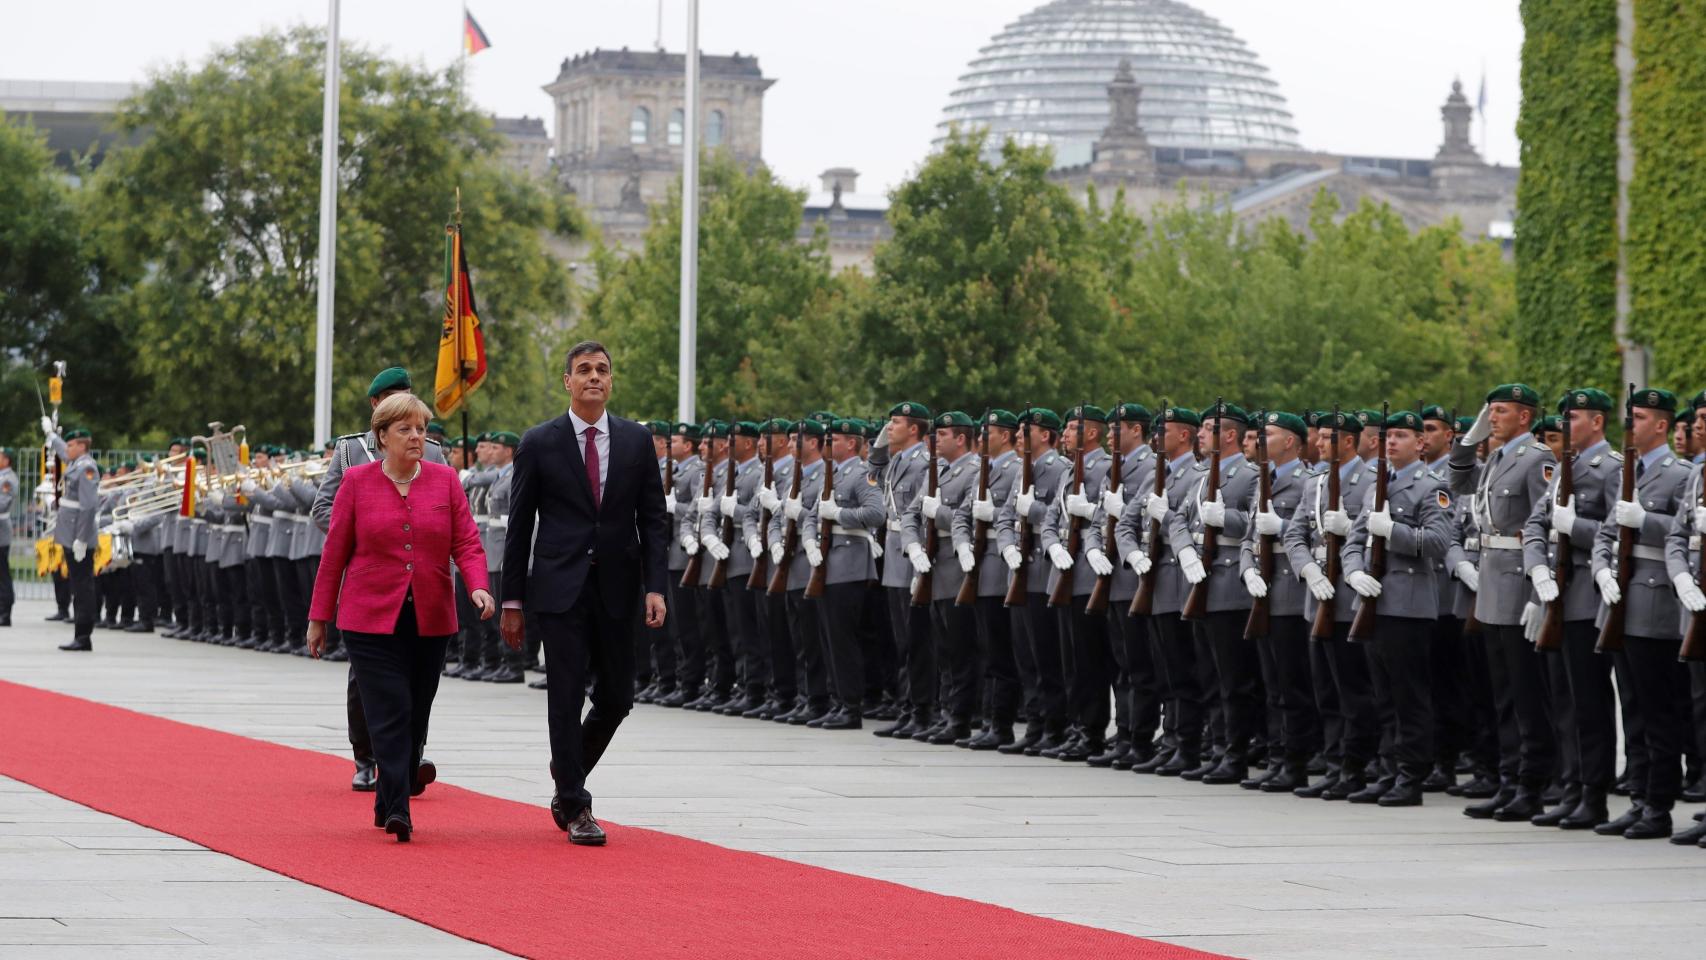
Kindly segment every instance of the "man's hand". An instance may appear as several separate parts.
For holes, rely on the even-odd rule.
[[[1335,592],[1334,586],[1317,564],[1311,562],[1303,568],[1302,575],[1311,594],[1319,603],[1325,603],[1332,600]]]
[[[1346,575],[1346,582],[1362,597],[1371,599],[1379,597],[1382,591],[1383,587],[1379,580],[1364,571],[1355,571]]]
[[[798,497],[790,497],[784,503],[784,513],[786,518],[790,520],[798,521],[803,513],[804,507],[802,500]]]
[[[785,553],[785,545],[780,541],[771,542],[770,551],[772,563],[778,566],[782,564]]]
[[[726,560],[730,554],[728,548],[719,537],[712,535],[707,535],[702,538],[702,542],[706,550],[713,559],[719,562]]]
[[[809,565],[814,568],[820,566],[823,561],[823,555],[817,541],[803,541],[802,547]]]
[[[1086,561],[1097,576],[1110,576],[1115,568],[1104,552],[1098,548],[1092,548],[1086,551]]]
[[[1575,507],[1575,498],[1573,494],[1563,505],[1553,505],[1550,518],[1552,529],[1558,533],[1560,538],[1566,538],[1570,536],[1577,518]]]
[[[1616,502],[1615,517],[1618,525],[1637,530],[1642,529],[1646,516],[1646,510],[1638,500],[1620,500]]]
[[[720,498],[719,505],[719,511],[722,516],[732,518],[737,515],[739,507],[737,495],[725,495]]]
[[[777,493],[774,484],[761,487],[757,494],[761,507],[773,514],[781,507],[782,502]]]
[[[820,500],[817,507],[819,518],[835,523],[839,519],[842,509],[836,501],[832,500]]]
[[[1138,576],[1146,575],[1152,568],[1152,562],[1144,550],[1139,549],[1129,552],[1125,559],[1127,565],[1131,567]]]
[[[1484,404],[1475,421],[1459,442],[1464,446],[1473,447],[1491,435],[1492,430],[1490,420],[1490,404]]]
[[[970,544],[962,543],[955,547],[956,556],[963,573],[969,574],[976,568],[976,559]]]
[[[1265,598],[1268,593],[1268,586],[1258,570],[1252,568],[1243,572],[1243,580],[1247,591],[1252,598],[1259,599]]]
[[[658,593],[648,593],[645,598],[646,620],[646,626],[650,628],[659,628],[664,625],[667,613],[667,606],[663,595]]]
[[[1341,510],[1328,510],[1323,512],[1322,519],[1322,527],[1328,533],[1341,537],[1346,536],[1351,532],[1352,524],[1348,512]]]
[[[1538,605],[1532,602],[1526,602],[1519,618],[1519,622],[1523,629],[1524,639],[1532,643],[1536,641],[1541,630],[1544,620],[1541,609]]]
[[[1468,560],[1461,560],[1453,568],[1456,577],[1472,592],[1478,592],[1479,584],[1479,575],[1478,568]]]
[[[931,569],[931,562],[920,544],[909,544],[906,550],[906,556],[916,573],[921,575],[929,573]]]
[[[673,496],[666,497],[666,513],[672,516],[676,515],[677,511],[677,502]]]
[[[57,435],[52,418],[44,415],[40,421],[42,431],[45,437],[51,437]]]
[[[1122,516],[1126,501],[1121,490],[1109,490],[1104,492],[1101,498],[1101,506],[1105,513],[1117,520]]]
[[[1196,551],[1192,548],[1187,547],[1178,553],[1178,559],[1183,573],[1188,583],[1194,586],[1206,579],[1207,573]]]
[[[1088,520],[1093,518],[1096,504],[1080,493],[1068,494],[1066,501],[1066,508],[1069,515],[1077,518]]]
[[[1050,560],[1057,570],[1064,571],[1070,570],[1075,562],[1072,554],[1062,545],[1057,543],[1050,546],[1047,552]]]
[[[924,518],[931,521],[935,520],[941,506],[941,500],[939,496],[933,496],[926,494],[921,499],[921,511]]]
[[[1676,575],[1673,582],[1680,604],[1691,613],[1698,614],[1706,609],[1706,596],[1690,574],[1685,571]]]
[[[680,544],[688,556],[693,556],[697,554],[700,546],[698,539],[690,534],[683,534],[680,540]]]
[[[1010,545],[1003,549],[1001,555],[1003,560],[1012,571],[1017,571],[1023,565],[1023,555],[1018,547]]]
[[[87,555],[87,544],[81,540],[74,540],[72,546],[73,559],[78,562],[82,562]]]
[[[695,498],[694,502],[696,510],[701,517],[709,515],[713,505],[713,498],[709,496],[701,496]]]
[[[1146,512],[1149,519],[1155,522],[1161,522],[1165,520],[1169,509],[1169,504],[1166,496],[1150,493],[1146,501]]]
[[[499,628],[503,641],[511,650],[521,650],[525,634],[525,622],[523,612],[520,608],[509,607],[501,610]]]
[[[1621,589],[1617,581],[1616,576],[1608,567],[1598,571],[1595,575],[1595,580],[1603,601],[1608,605],[1614,605],[1620,602],[1622,598]]]
[[[1257,534],[1263,536],[1277,536],[1282,533],[1284,525],[1283,517],[1270,509],[1266,511],[1258,511],[1254,518],[1254,526]]]
[[[996,515],[995,507],[992,501],[986,498],[974,500],[972,513],[975,520],[986,522],[994,522]]]
[[[746,537],[745,543],[751,558],[758,559],[763,552],[763,545],[761,540],[757,534],[751,534]]]
[[[1390,540],[1395,525],[1388,507],[1368,513],[1368,528],[1370,533],[1375,536]]]
[[[1544,566],[1537,566],[1529,571],[1529,577],[1533,583],[1538,601],[1543,604],[1555,601],[1559,595],[1559,588],[1550,569]]]
[[[1015,507],[1020,520],[1027,520],[1035,503],[1035,496],[1034,489],[1020,491],[1015,498]]]
[[[1225,521],[1225,503],[1217,498],[1201,502],[1199,512],[1205,526],[1220,529],[1224,527]]]

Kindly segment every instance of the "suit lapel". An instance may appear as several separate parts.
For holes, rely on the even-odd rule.
[[[570,466],[569,471],[576,486],[587,501],[591,502],[591,489],[587,480],[586,465],[579,448],[579,444],[573,421],[569,414],[565,413],[557,422],[557,426],[563,437],[563,443]]]

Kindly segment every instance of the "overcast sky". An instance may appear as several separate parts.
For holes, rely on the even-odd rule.
[[[993,35],[1040,0],[701,0],[701,48],[706,52],[756,54],[766,75],[777,80],[765,99],[764,156],[783,179],[803,187],[829,166],[852,166],[864,173],[859,192],[880,192],[904,178],[926,154],[942,109],[964,66]],[[1488,89],[1486,158],[1514,165],[1521,29],[1515,0],[1190,0],[1240,35],[1264,62],[1286,96],[1305,148],[1344,153],[1429,159],[1441,140],[1439,109],[1454,77],[1461,77],[1472,103],[1484,75]],[[139,81],[155,66],[203,57],[213,48],[271,27],[326,21],[326,0],[81,0],[63,3],[8,4],[9,49],[0,61],[0,78]],[[503,115],[550,116],[552,105],[540,87],[553,79],[563,57],[598,47],[651,49],[658,34],[658,0],[468,0],[494,46],[471,61],[470,93],[481,106]],[[342,0],[344,39],[434,67],[448,66],[460,50],[461,0]],[[685,0],[663,0],[663,43],[677,52],[685,47]]]

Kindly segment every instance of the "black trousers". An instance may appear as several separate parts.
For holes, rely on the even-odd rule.
[[[672,614],[666,621],[673,625],[673,637],[676,648],[676,686],[696,697],[705,679],[705,652],[699,617],[696,613],[695,589],[680,584],[682,571],[671,570],[669,574],[668,599]]]
[[[1499,728],[1499,769],[1502,780],[1535,790],[1543,789],[1553,776],[1555,748],[1553,732],[1547,710],[1542,677],[1543,665],[1524,636],[1522,626],[1483,625],[1489,671]]]
[[[167,581],[172,609],[172,618],[180,629],[188,627],[191,623],[190,614],[190,596],[192,591],[186,555],[173,550],[163,555],[170,574]]]
[[[721,698],[727,696],[735,682],[736,672],[726,607],[719,592],[703,586],[693,588],[695,607],[699,612],[701,636],[705,655],[705,685]]]
[[[786,591],[786,609],[791,632],[796,641],[799,684],[808,703],[814,707],[825,707],[829,701],[828,669],[825,662],[825,650],[817,607],[823,602],[819,599],[806,598],[803,588]]]
[[[1047,733],[1058,734],[1065,730],[1069,719],[1058,617],[1055,610],[1048,606],[1048,594],[1039,592],[1028,593],[1024,612],[1029,663],[1034,671],[1036,691],[1036,721],[1040,721]]]
[[[1623,734],[1624,754],[1624,769],[1622,778],[1631,785],[1632,796],[1638,800],[1646,782],[1650,764],[1645,727],[1645,714],[1641,707],[1639,689],[1634,680],[1626,653],[1619,651],[1612,656],[1613,674]]]
[[[1461,621],[1448,614],[1435,619],[1429,645],[1434,731],[1433,739],[1435,765],[1448,772],[1454,770],[1458,756],[1469,747],[1474,735],[1473,715],[1471,711],[1471,686],[1468,674],[1470,648],[1464,637]]]
[[[862,708],[865,683],[861,645],[858,633],[858,617],[867,597],[864,581],[827,584],[824,595],[816,605],[820,635],[824,639],[831,691],[834,699],[839,705],[856,713]]]
[[[240,564],[219,567],[216,574],[222,615],[221,626],[223,635],[241,637],[248,634],[252,627],[252,610],[249,600],[245,570]]]
[[[978,661],[975,616],[972,607],[959,607],[952,598],[931,601],[929,609],[933,638],[933,657],[937,666],[941,711],[955,723],[968,723],[980,707],[978,695]]]
[[[1149,621],[1153,655],[1164,694],[1163,732],[1174,739],[1181,754],[1192,761],[1201,756],[1207,693],[1200,685],[1200,676],[1195,659],[1195,644],[1178,612],[1151,614]]]
[[[728,576],[723,592],[734,657],[738,665],[738,677],[736,681],[745,695],[754,698],[763,698],[770,676],[769,645],[759,629],[756,595],[747,587],[747,575]],[[735,548],[745,550],[744,546],[737,543]]]
[[[797,697],[799,668],[788,615],[786,591],[771,595],[767,588],[757,599],[760,632],[769,646],[770,680],[769,696],[776,703],[789,704]]]
[[[9,562],[0,562],[0,617],[10,617],[15,601],[15,594],[10,566]],[[0,522],[9,522],[8,518]]]
[[[1492,775],[1499,767],[1499,727],[1496,706],[1492,691],[1490,665],[1485,630],[1482,626],[1474,632],[1465,632],[1464,637],[1467,657],[1466,672],[1468,679],[1469,715],[1473,721],[1468,747],[1468,752],[1475,770]]]
[[[345,630],[344,636],[352,670],[366,707],[366,727],[371,735],[378,773],[375,813],[382,816],[409,816],[409,798],[426,736],[449,636],[419,636],[411,598],[405,601],[392,634],[371,634]]]
[[[1361,778],[1365,766],[1377,753],[1381,734],[1380,717],[1374,695],[1368,656],[1363,644],[1348,640],[1349,621],[1336,623],[1332,639],[1314,641],[1321,647],[1337,701],[1342,724],[1338,758],[1344,777]]]
[[[1117,669],[1110,646],[1107,615],[1085,613],[1086,595],[1072,597],[1068,607],[1061,610],[1062,629],[1067,631],[1068,643],[1064,645],[1063,667],[1070,663],[1070,670],[1067,674],[1068,711],[1073,722],[1080,726],[1094,744],[1104,741],[1111,718],[1111,693]]]
[[[890,621],[884,610],[884,589],[878,582],[867,580],[864,585],[865,596],[860,605],[856,631],[859,638],[864,682],[863,703],[871,705],[879,704],[886,698],[893,700],[898,696],[898,660]]]
[[[1253,643],[1244,639],[1243,629],[1248,619],[1248,610],[1212,612],[1205,619],[1193,622],[1194,633],[1210,648],[1214,662],[1221,708],[1224,717],[1226,756],[1234,762],[1247,761],[1252,739],[1263,733],[1265,725],[1259,682],[1259,660]]]
[[[52,577],[56,604],[58,613],[63,616],[70,616],[73,595],[68,574],[63,575],[54,570]],[[66,562],[68,568],[70,560],[68,549],[66,555]]]
[[[209,560],[205,558],[198,558],[196,572],[205,628],[211,634],[218,634],[221,625],[220,608],[221,596],[218,565],[216,560]]]
[[[578,598],[566,613],[536,613],[545,652],[550,745],[556,788],[564,810],[571,818],[592,805],[592,798],[585,781],[609,745],[619,725],[632,709],[634,668],[630,619],[638,613],[631,610],[624,616],[607,614],[600,599],[596,564],[589,571]],[[590,696],[591,710],[582,718],[582,707]],[[589,678],[593,681],[590,695],[586,692]]]
[[[1383,701],[1390,704],[1388,723],[1382,733],[1381,753],[1389,768],[1395,768],[1400,785],[1418,787],[1431,771],[1434,761],[1430,640],[1436,621],[1416,618],[1377,617],[1375,636],[1365,644],[1375,688]]]
[[[1311,624],[1298,616],[1271,616],[1269,636],[1257,640],[1270,717],[1277,717],[1277,736],[1270,736],[1270,756],[1282,758],[1288,768],[1299,770],[1305,766],[1320,739],[1319,720],[1315,708],[1308,636]]]
[[[93,570],[94,549],[91,545],[82,561],[75,560],[70,547],[64,548],[64,556],[67,567],[74,627],[74,639],[90,640],[98,612],[99,599]]]
[[[911,603],[911,590],[906,587],[882,587],[887,614],[899,664],[899,690],[903,703],[913,716],[921,719],[933,715],[937,707],[938,690],[931,639],[931,616],[928,607],[914,607]]]
[[[143,625],[152,627],[159,615],[161,603],[160,583],[161,569],[161,557],[157,554],[138,554],[133,555],[131,570],[137,605],[136,619]]]
[[[1565,622],[1562,647],[1559,653],[1565,669],[1566,679],[1574,706],[1577,783],[1588,790],[1607,791],[1614,782],[1616,763],[1616,733],[1612,684],[1612,657],[1594,653],[1598,632],[1592,619]]]
[[[1575,702],[1568,678],[1567,669],[1563,652],[1554,651],[1535,653],[1542,662],[1541,676],[1553,738],[1554,754],[1552,782],[1572,785],[1580,780],[1580,751]]]
[[[1311,635],[1308,650],[1312,689],[1315,709],[1320,725],[1319,748],[1331,774],[1337,771],[1343,751],[1344,719],[1328,655],[1328,644],[1316,641]],[[1305,622],[1313,634],[1313,622],[1306,617]]]
[[[1022,689],[1015,657],[1012,629],[1013,615],[1003,604],[1003,598],[998,596],[979,596],[973,609],[979,640],[979,657],[983,678],[981,702],[981,712],[986,721],[998,727],[1010,727],[1017,718],[1022,701]]]
[[[1133,617],[1128,614],[1129,603],[1114,600],[1109,606],[1110,636],[1115,638],[1114,647],[1123,682],[1116,685],[1116,696],[1124,699],[1123,717],[1116,715],[1116,724],[1123,720],[1134,748],[1143,749],[1153,742],[1160,723],[1162,692],[1157,666],[1153,656],[1147,617]]]
[[[1034,656],[1029,608],[1030,595],[1027,595],[1027,604],[1009,608],[1012,644],[1015,667],[1020,682],[1021,700],[1019,715],[1025,719],[1028,725],[1035,725],[1040,728],[1044,724],[1042,686]]]
[[[674,691],[676,684],[676,652],[675,623],[680,617],[668,616],[664,627],[656,629],[645,628],[643,618],[636,618],[637,629],[643,632],[649,647],[651,678],[658,689],[666,693]],[[525,650],[520,654],[523,663],[527,662]]]
[[[1648,808],[1664,811],[1672,809],[1683,785],[1683,756],[1692,743],[1689,673],[1686,665],[1677,661],[1678,638],[1658,639],[1626,636],[1623,652],[1636,693],[1638,708],[1642,716],[1646,764],[1645,783],[1636,785],[1637,794]]]
[[[273,558],[269,561],[273,567],[286,627],[286,637],[292,647],[300,647],[305,641],[307,608],[312,595],[312,583],[305,591],[295,562],[282,558]]]
[[[269,642],[283,633],[283,616],[278,595],[277,584],[269,574],[264,557],[253,557],[245,561],[245,573],[255,613],[252,635],[263,642]]]

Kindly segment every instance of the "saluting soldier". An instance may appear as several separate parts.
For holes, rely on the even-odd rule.
[[[1084,607],[1099,575],[1112,572],[1112,565],[1104,555],[1093,562],[1085,558],[1088,545],[1082,529],[1093,521],[1112,459],[1102,446],[1108,413],[1092,404],[1080,404],[1067,411],[1063,433],[1064,459],[1071,465],[1075,464],[1082,424],[1083,485],[1074,485],[1075,466],[1063,472],[1060,487],[1046,511],[1040,540],[1052,567],[1046,590],[1051,596],[1062,578],[1070,578],[1070,598],[1066,606],[1054,608],[1062,643],[1059,653],[1067,690],[1067,713],[1071,723],[1068,739],[1056,750],[1040,752],[1042,756],[1077,763],[1106,752],[1112,689],[1116,670],[1108,638],[1108,623],[1105,615],[1088,613]],[[1070,524],[1079,523],[1081,535],[1074,553],[1070,548]]]
[[[58,648],[67,651],[90,651],[98,601],[93,568],[94,554],[98,541],[97,515],[99,510],[101,469],[89,453],[91,434],[83,428],[68,429],[61,438],[50,419],[43,417],[42,424],[48,446],[67,464],[54,529],[54,541],[64,550],[72,599],[74,631],[73,639]]]
[[[978,634],[978,661],[982,672],[980,714],[984,720],[983,730],[965,744],[970,749],[980,751],[995,750],[1015,743],[1013,726],[1024,698],[1015,657],[1013,622],[1020,612],[1005,609],[1004,600],[1012,574],[1000,558],[1000,547],[994,526],[998,514],[1014,494],[1019,475],[1018,455],[1013,445],[1019,418],[1009,411],[994,408],[986,414],[981,428],[987,436],[988,470],[987,497],[978,500],[975,476],[971,491],[953,513],[952,542],[957,564],[964,574],[976,569],[977,594],[973,612]],[[988,524],[982,556],[975,554],[978,523]],[[912,736],[904,727],[895,734]]]
[[[1016,573],[1023,565],[1026,572],[1026,603],[1015,610],[1014,644],[1022,683],[1026,692],[1027,731],[1021,739],[998,749],[1004,753],[1021,753],[1034,757],[1046,750],[1058,750],[1066,741],[1068,719],[1064,678],[1061,671],[1059,621],[1048,606],[1047,587],[1052,566],[1045,554],[1041,534],[1049,507],[1061,486],[1061,477],[1071,466],[1056,450],[1062,425],[1059,415],[1047,408],[1031,407],[1021,416],[1020,456],[1030,455],[1032,482],[1029,489],[1018,479],[1014,492],[997,516],[996,529],[1003,561]],[[1028,529],[1032,543],[1029,557],[1022,554],[1021,523]]]
[[[1679,627],[1686,638],[1695,618],[1706,611],[1706,597],[1698,584],[1698,573],[1702,560],[1702,531],[1706,529],[1706,506],[1702,505],[1701,491],[1703,480],[1701,464],[1695,463],[1665,543],[1666,569],[1674,586],[1682,613]],[[1681,845],[1693,844],[1706,848],[1706,819],[1701,819],[1693,827],[1673,833],[1671,843]],[[1699,660],[1686,664],[1694,678],[1695,733],[1706,734],[1706,725],[1698,720],[1703,698],[1699,681],[1701,674]],[[1696,398],[1696,409],[1706,397],[1704,393]]]
[[[911,585],[914,569],[902,553],[902,517],[925,487],[928,462],[925,435],[931,424],[931,409],[916,401],[902,401],[889,408],[888,419],[870,453],[869,466],[877,480],[886,515],[882,539],[885,555],[880,581],[890,630],[900,667],[900,712],[893,724],[872,731],[878,737],[910,736],[933,727],[937,702],[936,670],[933,661],[930,607],[911,605]]]
[[[800,691],[795,707],[771,718],[774,722],[802,725],[821,721],[831,713],[826,643],[817,609],[821,599],[804,597],[813,569],[803,548],[796,548],[791,558],[785,556],[787,526],[794,525],[799,544],[803,544],[809,505],[820,498],[827,461],[823,452],[829,429],[824,421],[808,417],[795,424],[800,444],[800,479],[796,489],[791,472],[775,477],[782,508],[770,520],[770,547],[773,567],[787,563],[786,610],[795,649]]]
[[[693,609],[693,587],[681,583],[690,559],[699,549],[698,539],[692,535],[693,503],[701,488],[704,465],[697,453],[701,431],[696,423],[673,423],[669,453],[676,463],[673,488],[664,500],[672,525],[672,539],[667,560],[670,608],[685,612]],[[667,617],[666,625],[674,645],[674,674],[663,679],[656,701],[661,706],[679,708],[698,697],[704,674],[704,649],[697,616]]]
[[[1474,612],[1479,587],[1480,533],[1477,523],[1478,509],[1473,496],[1454,496],[1455,541],[1445,561],[1456,582],[1451,608],[1455,619],[1462,624],[1462,637],[1467,656],[1464,663],[1470,728],[1466,752],[1471,768],[1469,781],[1446,786],[1445,793],[1477,800],[1492,797],[1499,790],[1499,721],[1490,679],[1490,659],[1484,634]],[[1461,416],[1455,421],[1455,437],[1465,436],[1476,417]],[[1445,468],[1436,470],[1450,487],[1449,454]],[[1476,462],[1484,462],[1483,446],[1477,446]]]

